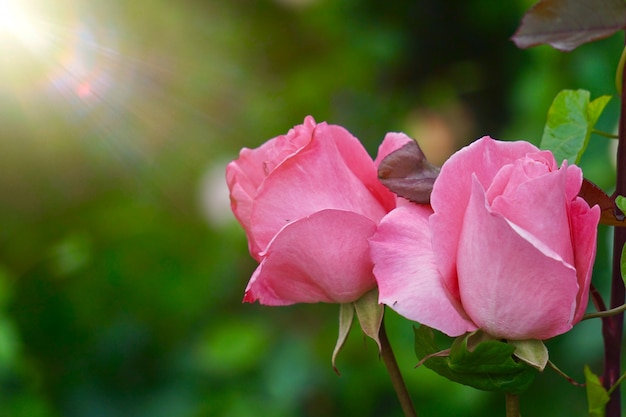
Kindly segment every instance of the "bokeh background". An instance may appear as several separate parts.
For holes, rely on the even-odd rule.
[[[342,376],[335,375],[329,361],[336,338],[338,307],[324,304],[274,308],[241,303],[244,287],[255,266],[248,253],[244,234],[230,213],[223,169],[242,147],[254,147],[302,122],[306,115],[347,127],[373,154],[387,131],[403,131],[416,138],[432,161],[442,163],[453,151],[484,134],[503,139],[524,139],[538,144],[551,100],[562,88],[586,88],[594,96],[614,93],[613,78],[623,43],[621,34],[565,54],[544,46],[521,52],[509,39],[532,1],[338,0],[168,0],[4,0],[0,17],[0,417],[183,417],[398,416],[402,415],[374,344],[355,328],[337,362]],[[411,323],[390,312],[386,318],[391,340],[421,416],[479,416],[503,414],[503,396],[454,384],[423,368],[415,369]],[[586,416],[585,392],[547,370],[522,397],[523,415]],[[548,342],[553,362],[580,382],[584,363],[601,373],[601,339],[598,322],[584,322],[569,333]],[[614,181],[611,140],[594,137],[582,162],[586,176],[610,192]],[[607,292],[610,231],[602,227],[594,283]],[[614,97],[599,127],[614,132],[619,100]]]

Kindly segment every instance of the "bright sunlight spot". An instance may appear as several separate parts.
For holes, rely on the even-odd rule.
[[[9,35],[29,48],[37,51],[48,44],[42,25],[41,21],[37,19],[31,6],[23,0],[0,0],[0,36]]]

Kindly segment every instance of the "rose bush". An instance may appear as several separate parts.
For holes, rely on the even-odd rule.
[[[377,166],[380,159],[411,140],[403,134],[388,133],[380,147],[377,159],[373,161],[359,141],[342,127],[323,123],[317,124],[312,117],[307,117],[302,125],[296,126],[285,135],[274,138],[255,149],[242,149],[238,159],[228,165],[226,175],[230,193],[232,211],[246,232],[251,255],[261,263],[250,278],[243,301],[274,305],[320,302],[345,303],[354,301],[377,285],[373,276],[368,240],[385,214],[395,207],[396,197],[377,180]]]
[[[582,181],[582,172],[577,166],[564,163],[559,169],[552,154],[525,142],[502,142],[484,137],[453,155],[443,166],[434,184],[431,199],[431,206],[403,205],[390,212],[382,221],[377,232],[370,240],[375,275],[379,286],[380,300],[404,316],[453,336],[479,328],[494,337],[511,340],[546,339],[567,331],[582,318],[587,304],[600,210],[598,206],[591,208],[578,194]]]

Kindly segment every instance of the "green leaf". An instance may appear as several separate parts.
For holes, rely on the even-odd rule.
[[[626,197],[619,195],[618,195],[615,200],[615,204],[624,214],[626,211]]]
[[[541,148],[552,151],[559,165],[565,158],[571,164],[578,163],[586,147],[594,127],[611,96],[601,96],[590,103],[590,93],[585,90],[562,90],[555,98],[548,112],[548,116],[540,146]]]
[[[340,304],[339,323],[339,332],[337,341],[332,356],[331,360],[333,368],[338,375],[339,372],[336,366],[336,359],[347,338],[353,322],[354,314],[355,309],[353,303]]]
[[[611,397],[609,395],[600,382],[598,376],[593,373],[587,365],[584,368],[584,373],[586,381],[586,388],[588,404],[588,409],[590,417],[605,417],[605,407]]]
[[[491,339],[482,332],[478,330],[455,339],[453,343],[448,357],[430,357],[424,361],[424,365],[450,380],[482,390],[505,392],[518,394],[527,389],[534,379],[537,372],[534,368],[521,361],[517,361],[512,357],[516,346],[497,340]],[[419,359],[423,358],[441,351],[435,340],[435,336],[432,330],[424,325],[415,329],[415,350]]]

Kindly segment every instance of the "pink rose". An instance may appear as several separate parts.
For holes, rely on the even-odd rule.
[[[431,197],[432,207],[415,205],[399,207],[387,215],[370,241],[381,301],[406,317],[454,336],[480,328],[492,336],[511,340],[546,339],[566,332],[581,319],[586,308],[596,245],[596,236],[600,210],[598,206],[591,208],[578,195],[582,181],[582,172],[577,166],[564,164],[559,170],[552,154],[525,142],[501,142],[485,137],[454,154],[443,166],[434,186]]]
[[[382,217],[395,207],[395,196],[377,180],[378,161],[411,139],[401,134],[388,134],[380,148],[376,163],[372,160],[359,141],[342,127],[323,123],[317,124],[312,117],[307,117],[302,125],[296,126],[285,135],[274,138],[255,149],[242,149],[239,158],[228,165],[226,172],[233,212],[247,234],[250,253],[260,264],[249,281],[243,301],[274,305],[321,302],[338,303],[352,302],[375,286],[368,243]]]

